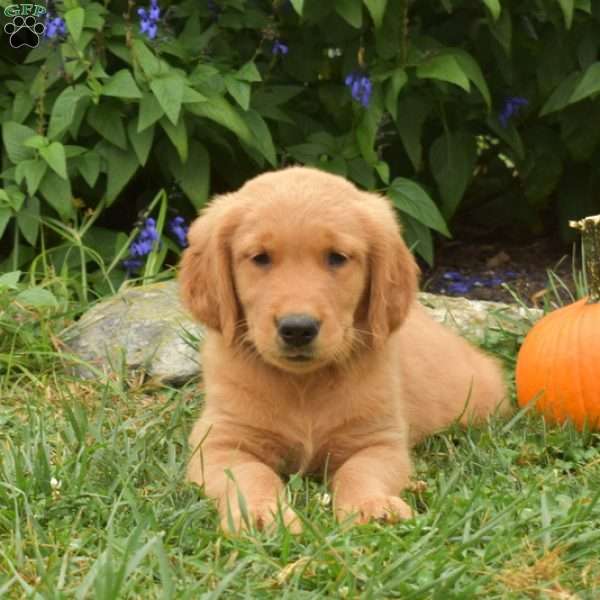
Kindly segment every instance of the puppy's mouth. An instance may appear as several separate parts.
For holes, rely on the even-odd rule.
[[[314,355],[304,354],[286,355],[288,354],[284,355],[283,356],[284,359],[293,362],[309,362],[314,359]]]

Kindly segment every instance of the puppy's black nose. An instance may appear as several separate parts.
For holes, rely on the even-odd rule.
[[[317,336],[320,326],[320,322],[308,315],[300,314],[291,314],[283,317],[277,320],[277,329],[279,337],[284,341],[287,346],[298,348],[309,344]]]

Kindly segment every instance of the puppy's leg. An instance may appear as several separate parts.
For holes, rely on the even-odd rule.
[[[231,533],[237,533],[249,526],[264,529],[272,527],[280,510],[284,525],[293,533],[297,533],[301,530],[299,518],[285,502],[283,482],[272,468],[250,453],[240,449],[240,441],[234,442],[226,436],[213,435],[204,443],[199,442],[196,433],[205,428],[201,426],[195,428],[190,439],[193,453],[188,466],[187,478],[203,487],[206,495],[216,500],[220,515],[222,528]]]
[[[412,510],[397,494],[408,485],[411,468],[409,453],[406,445],[399,443],[375,445],[362,449],[347,459],[335,473],[332,482],[334,494],[334,507],[337,519],[341,521],[351,518],[354,522],[365,523],[372,519],[393,522],[412,517]]]

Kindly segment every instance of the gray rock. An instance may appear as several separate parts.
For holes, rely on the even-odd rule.
[[[200,373],[198,347],[204,336],[202,327],[192,321],[184,311],[179,299],[177,282],[171,281],[126,290],[107,300],[100,302],[83,315],[63,336],[66,346],[78,360],[72,364],[75,371],[82,378],[95,378],[100,373],[113,374],[142,372],[153,379],[163,383],[178,384],[186,382]]]
[[[180,384],[202,374],[197,350],[204,336],[202,327],[192,321],[181,306],[176,280],[126,290],[111,298],[99,303],[83,315],[62,337],[74,358],[73,367],[78,375],[85,378],[94,378],[101,374],[133,374],[141,372],[155,380],[167,384]],[[514,354],[522,337],[534,321],[541,316],[541,312],[513,305],[420,293],[420,300],[428,309],[434,319],[446,324],[475,343],[491,349],[499,353]]]
[[[514,356],[520,345],[523,337],[535,322],[544,315],[541,309],[531,309],[520,305],[445,296],[426,293],[419,293],[419,299],[434,319],[448,326],[472,342],[501,355]]]

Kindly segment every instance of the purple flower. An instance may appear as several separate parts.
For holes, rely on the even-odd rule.
[[[160,8],[158,5],[158,0],[151,0],[149,9],[139,8],[137,12],[140,18],[140,32],[146,34],[147,38],[152,40],[156,37],[158,30],[158,24],[160,20]]]
[[[367,107],[369,103],[372,91],[372,83],[368,77],[359,73],[353,72],[346,76],[345,81],[345,85],[350,88],[352,97],[356,101],[361,103],[365,107]]]
[[[503,107],[498,116],[500,123],[503,128],[507,128],[511,118],[518,116],[521,107],[528,105],[528,100],[523,97],[506,97]]]
[[[122,265],[128,273],[133,273],[139,271],[143,264],[143,261],[139,259],[130,259],[132,258],[122,261]]]
[[[171,221],[168,226],[169,230],[174,236],[178,244],[184,249],[188,244],[187,239],[188,227],[183,217],[179,216],[175,216]]]
[[[128,273],[138,271],[143,264],[143,260],[147,255],[151,253],[158,238],[158,233],[156,229],[156,221],[152,218],[147,218],[144,223],[143,227],[131,244],[129,248],[129,257],[122,262],[122,266],[126,269]]]
[[[470,282],[452,282],[448,287],[448,292],[456,294],[463,294],[469,292],[472,286]]]
[[[60,17],[51,17],[49,12],[45,23],[45,30],[44,34],[46,38],[53,39],[59,36],[63,36],[67,34],[66,24],[64,20]]]
[[[463,279],[463,277],[461,273],[453,271],[449,271],[449,272],[444,273],[443,278],[447,280],[454,281],[459,281]]]
[[[272,54],[275,55],[284,55],[288,54],[289,50],[288,46],[284,44],[279,40],[275,40],[273,44],[272,50]]]

